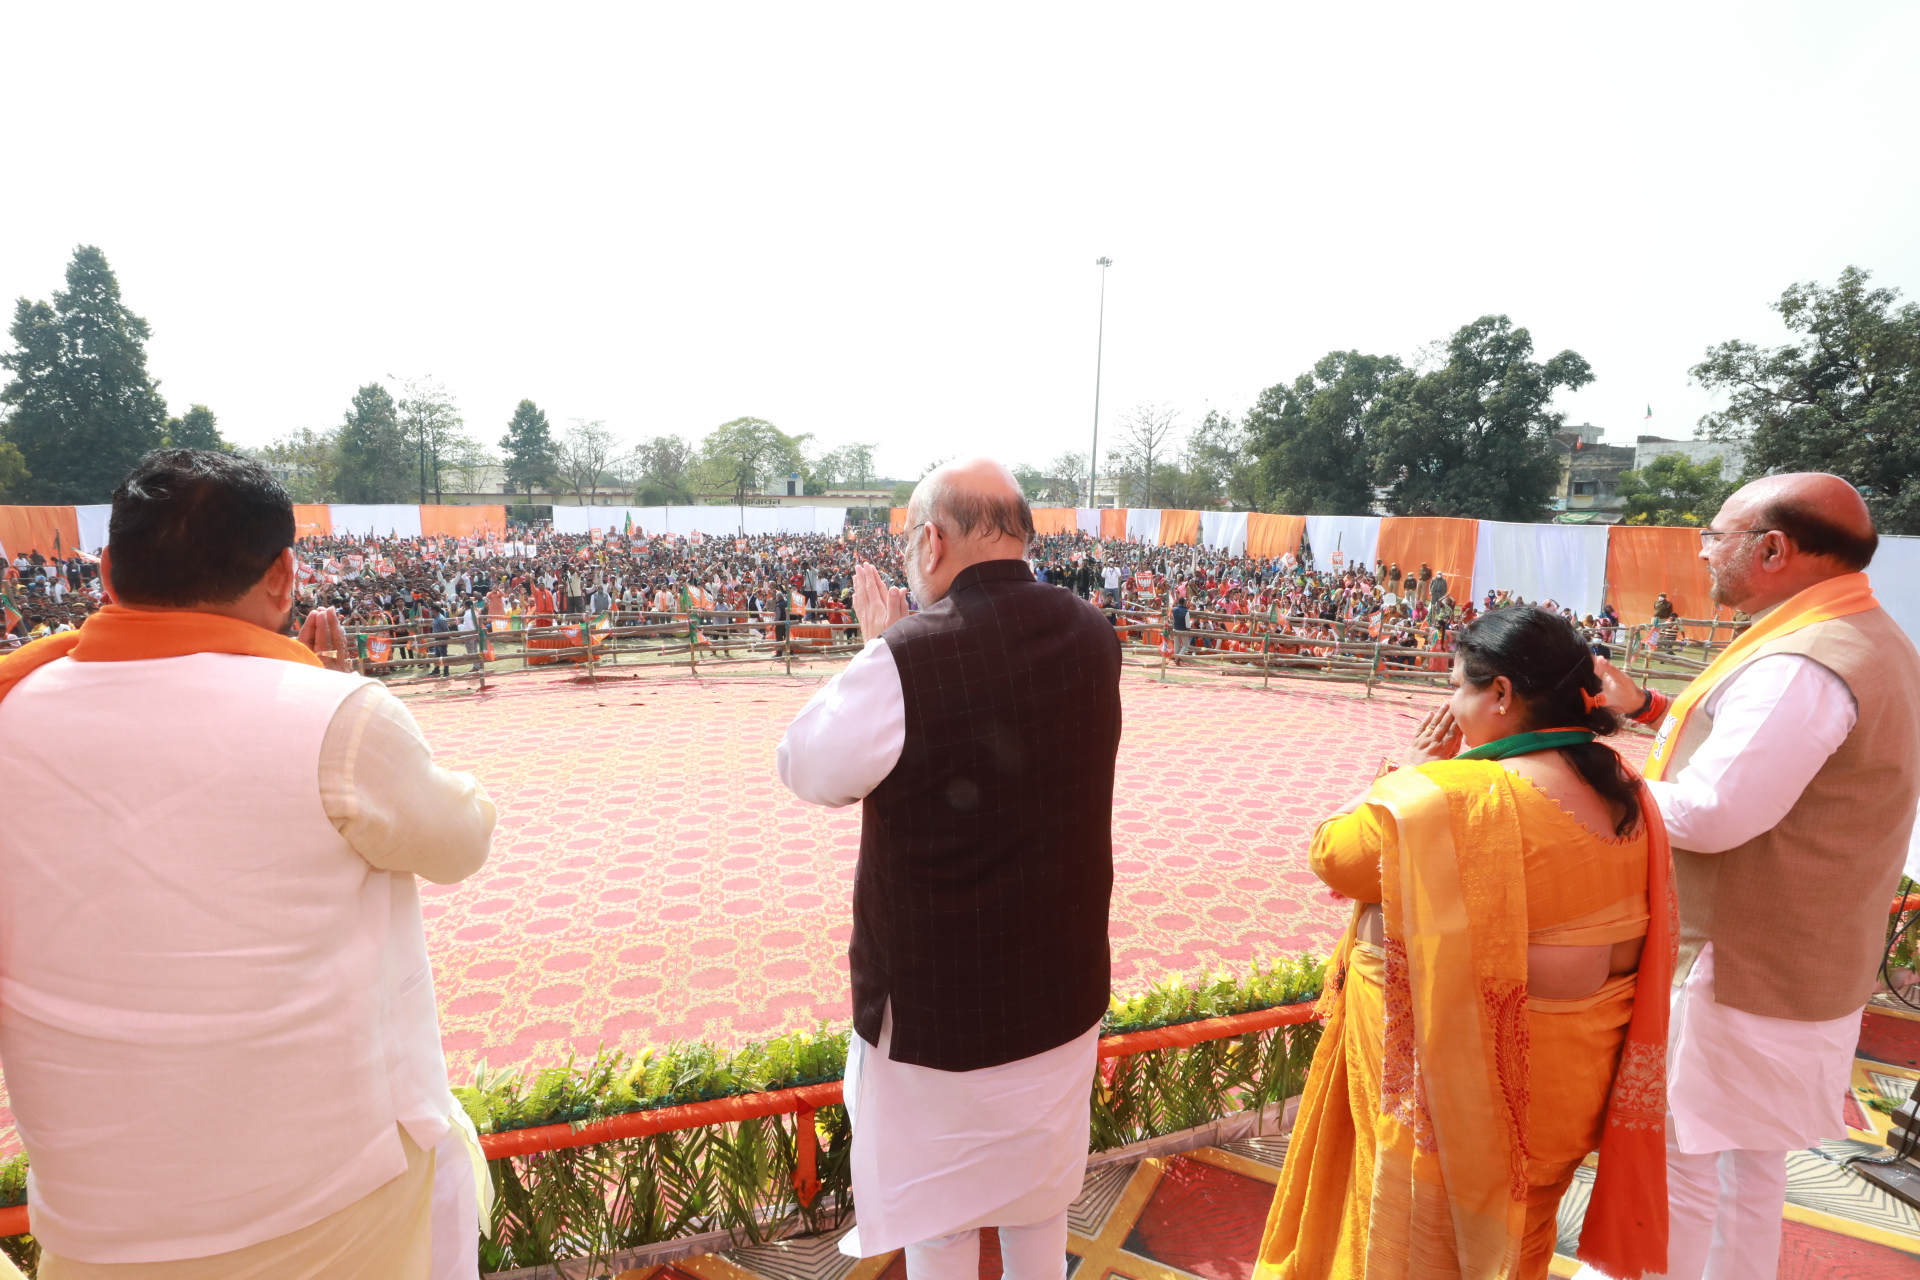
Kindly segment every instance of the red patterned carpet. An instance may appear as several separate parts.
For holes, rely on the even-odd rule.
[[[503,815],[491,865],[467,884],[425,888],[446,1042],[457,1075],[482,1058],[494,1065],[555,1062],[605,1043],[631,1048],[691,1036],[734,1041],[848,1016],[844,954],[859,815],[802,806],[777,783],[773,758],[782,730],[819,682],[772,676],[696,681],[681,677],[511,684],[486,694],[419,699],[412,704],[442,763],[480,776]],[[1115,822],[1114,982],[1130,990],[1172,974],[1328,947],[1343,918],[1304,867],[1305,842],[1320,816],[1361,787],[1415,726],[1405,694],[1365,700],[1347,689],[1178,686],[1128,679]]]

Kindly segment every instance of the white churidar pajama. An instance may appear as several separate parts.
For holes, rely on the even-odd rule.
[[[1669,1276],[1672,1280],[1772,1280],[1777,1270],[1786,1184],[1785,1153],[1846,1134],[1843,1106],[1861,1023],[1861,1011],[1816,1023],[1759,1015],[1717,1004],[1713,998],[1713,954],[1709,944],[1674,995],[1668,1052]],[[1804,655],[1783,654],[1757,659],[1712,692],[1703,709],[1714,718],[1712,730],[1676,778],[1650,784],[1675,847],[1706,853],[1728,851],[1776,826],[1857,723],[1857,705],[1844,681]],[[1583,1266],[1582,1277],[1602,1274]]]
[[[1082,1187],[1087,1152],[1089,1096],[1096,1064],[1098,1024],[1067,1043],[1037,1055],[981,1070],[953,1072],[893,1061],[888,1055],[892,1020],[889,1008],[877,1047],[852,1036],[844,1092],[853,1126],[851,1173],[858,1224],[841,1242],[842,1253],[872,1257],[906,1246],[912,1280],[961,1280],[976,1275],[979,1227],[1000,1226],[1006,1280],[1058,1280],[1064,1269],[1067,1208]],[[776,751],[782,782],[800,799],[832,808],[857,803],[882,782],[897,764],[905,742],[905,693],[883,637],[869,643],[795,718]]]

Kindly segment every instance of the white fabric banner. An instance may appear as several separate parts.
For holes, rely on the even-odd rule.
[[[1153,544],[1158,542],[1162,510],[1133,508],[1128,510],[1127,523],[1127,537],[1129,541]]]
[[[1245,552],[1248,539],[1248,513],[1206,511],[1201,514],[1201,543],[1208,548],[1222,550],[1233,556],[1242,556]]]
[[[812,532],[823,535],[838,537],[844,533],[847,514],[847,509],[842,507],[816,507],[801,510],[811,510],[814,518]]]
[[[79,505],[75,506],[80,549],[92,554],[98,554],[107,544],[109,520],[112,508],[110,504],[93,505]]]
[[[1095,537],[1099,537],[1100,527],[1100,514],[1098,509],[1076,508],[1076,525],[1077,531]]]
[[[1915,644],[1920,645],[1920,577],[1920,537],[1882,535],[1874,559],[1866,570],[1879,603]]]
[[[1480,520],[1478,529],[1471,599],[1481,601],[1488,590],[1510,590],[1534,605],[1551,600],[1560,606],[1572,608],[1578,615],[1598,614],[1603,604],[1606,568],[1608,529],[1600,525],[1519,524]]]
[[[337,536],[420,537],[422,532],[419,506],[400,504],[364,505],[336,504],[329,507],[331,530]]]
[[[1314,569],[1323,572],[1333,569],[1333,558],[1336,552],[1342,556],[1341,567],[1372,570],[1382,517],[1372,516],[1306,516],[1306,535],[1312,551]]]

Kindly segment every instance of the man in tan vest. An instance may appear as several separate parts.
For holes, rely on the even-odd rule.
[[[1669,1277],[1768,1280],[1777,1273],[1788,1152],[1846,1134],[1842,1108],[1861,1022],[1882,949],[1887,905],[1899,878],[1920,795],[1920,654],[1874,599],[1864,573],[1878,536],[1858,492],[1835,475],[1791,474],[1763,478],[1736,491],[1701,537],[1715,602],[1751,615],[1754,624],[1676,699],[1635,688],[1616,668],[1597,658],[1610,704],[1643,723],[1662,725],[1646,773],[1672,838],[1682,931],[1668,1057]]]

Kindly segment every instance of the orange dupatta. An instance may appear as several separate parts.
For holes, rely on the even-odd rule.
[[[173,610],[151,611],[110,604],[88,617],[80,629],[35,640],[0,659],[0,700],[30,673],[60,658],[70,656],[76,661],[126,661],[169,658],[209,652],[285,660],[312,666],[324,665],[316,654],[297,640],[225,615]]]
[[[1815,623],[1862,612],[1879,607],[1866,573],[1854,571],[1810,586],[1767,612],[1736,639],[1684,690],[1665,718],[1643,773],[1649,780],[1661,780],[1688,717],[1720,681],[1739,668],[1751,652],[1766,641],[1787,635]]]
[[[1446,761],[1397,772],[1376,782],[1370,797],[1396,819],[1382,857],[1386,1021],[1367,1261],[1369,1280],[1438,1276],[1493,1280],[1511,1273],[1525,1226],[1528,1083],[1526,892],[1513,777],[1495,761]],[[1642,786],[1640,807],[1648,829],[1649,929],[1635,986],[1635,1004],[1608,1104],[1597,1177],[1580,1243],[1580,1258],[1623,1280],[1665,1270],[1668,1232],[1664,1125],[1668,999],[1679,936],[1667,836],[1651,794]]]

